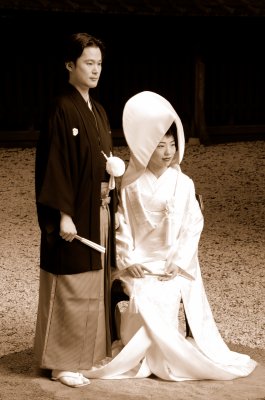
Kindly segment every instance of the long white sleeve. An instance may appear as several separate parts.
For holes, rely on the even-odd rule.
[[[190,188],[185,209],[181,226],[176,238],[175,244],[172,245],[169,255],[167,259],[167,263],[173,262],[175,264],[184,269],[189,273],[194,274],[196,269],[196,265],[192,262],[197,256],[199,242],[201,233],[203,228],[204,222],[203,216],[198,202],[195,195],[195,191],[194,184],[192,180],[190,180]]]

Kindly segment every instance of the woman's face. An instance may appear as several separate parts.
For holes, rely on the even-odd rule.
[[[173,159],[176,152],[176,147],[174,137],[171,135],[165,135],[160,142],[151,157],[148,166],[151,170],[157,170],[161,169],[161,170],[165,169],[169,167]]]

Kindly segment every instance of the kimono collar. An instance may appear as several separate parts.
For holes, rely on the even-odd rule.
[[[173,107],[165,98],[153,92],[145,91],[137,94],[129,99],[125,105],[122,119],[125,138],[131,153],[128,167],[122,179],[121,186],[124,187],[135,181],[145,170],[154,151],[161,140],[171,125],[175,122],[177,130],[178,146],[178,151],[171,166],[180,169],[179,165],[181,162],[184,154],[185,142],[183,127],[180,119]]]

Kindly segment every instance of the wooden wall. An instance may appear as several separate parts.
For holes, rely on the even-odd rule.
[[[38,13],[7,12],[1,14],[0,35],[1,55],[0,78],[0,142],[7,138],[24,136],[28,133],[34,138],[33,132],[38,132],[45,105],[58,90],[65,76],[60,61],[61,44],[65,34],[77,31],[86,31],[102,38],[106,45],[107,51],[100,83],[93,93],[100,100],[107,110],[112,127],[118,137],[122,135],[121,128],[122,109],[127,99],[137,92],[144,90],[152,90],[166,97],[176,109],[184,125],[186,137],[197,136],[206,141],[217,137],[216,132],[221,136],[230,135],[234,133],[238,136],[248,133],[253,137],[258,132],[263,135],[265,128],[264,96],[265,90],[263,47],[265,26],[263,18],[189,17],[178,17],[103,15],[52,12]],[[202,63],[204,74],[198,92],[198,60]],[[197,98],[202,95],[201,103]]]

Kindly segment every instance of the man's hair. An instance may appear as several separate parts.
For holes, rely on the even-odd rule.
[[[69,36],[65,44],[64,60],[65,64],[67,62],[72,62],[76,63],[76,60],[82,55],[83,51],[86,47],[97,47],[101,50],[102,58],[103,58],[105,50],[105,46],[101,40],[87,33],[76,33]]]

